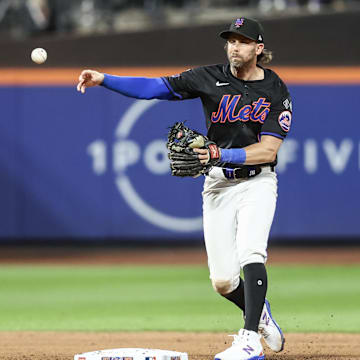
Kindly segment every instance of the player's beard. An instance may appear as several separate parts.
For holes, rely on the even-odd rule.
[[[244,58],[240,56],[228,56],[229,61],[231,66],[232,66],[236,68],[242,68],[243,66],[246,62]]]
[[[251,67],[255,60],[255,64],[256,62],[256,56],[255,52],[253,56],[251,56],[245,57],[239,54],[230,54],[228,53],[227,55],[231,68],[235,70],[237,72],[242,69],[247,69],[245,68]]]

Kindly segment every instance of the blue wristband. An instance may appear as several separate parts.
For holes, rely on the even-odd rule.
[[[242,148],[236,148],[232,149],[221,149],[221,156],[220,161],[223,162],[238,164],[244,164],[246,160],[246,151]]]

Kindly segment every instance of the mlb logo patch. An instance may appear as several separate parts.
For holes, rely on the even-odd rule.
[[[242,17],[241,19],[237,19],[234,25],[235,25],[236,29],[237,28],[241,27],[244,23],[244,19]]]
[[[279,124],[284,131],[287,132],[290,130],[292,115],[290,111],[283,111],[279,116],[278,120]]]

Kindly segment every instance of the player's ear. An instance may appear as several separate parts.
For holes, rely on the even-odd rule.
[[[263,52],[264,48],[264,44],[262,43],[258,43],[256,49],[256,55],[259,55]]]

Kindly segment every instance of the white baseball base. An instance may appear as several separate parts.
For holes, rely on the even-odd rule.
[[[116,349],[101,350],[74,355],[74,360],[188,360],[188,354],[183,352],[179,352],[167,350],[152,349],[132,348],[120,348]]]

